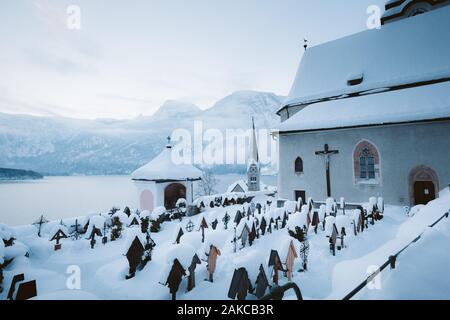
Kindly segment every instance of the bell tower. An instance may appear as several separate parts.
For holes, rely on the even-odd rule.
[[[247,181],[249,191],[260,191],[260,167],[258,150],[257,143],[256,133],[254,121],[252,117],[252,123],[253,127],[252,132],[252,138],[251,145],[248,162],[247,175],[248,183]]]

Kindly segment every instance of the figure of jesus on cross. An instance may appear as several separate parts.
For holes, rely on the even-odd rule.
[[[324,149],[323,151],[319,151],[315,152],[315,154],[320,156],[324,156],[326,169],[326,175],[327,193],[327,197],[331,197],[331,191],[330,172],[330,155],[338,154],[340,152],[337,150],[329,150],[329,145],[325,143]]]

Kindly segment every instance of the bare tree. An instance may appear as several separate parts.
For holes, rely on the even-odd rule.
[[[208,196],[217,193],[215,189],[218,183],[218,180],[212,172],[212,171],[208,170],[203,172],[202,179],[199,183],[199,187],[197,191],[197,196]]]

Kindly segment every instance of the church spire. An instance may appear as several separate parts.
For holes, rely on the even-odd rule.
[[[252,116],[252,127],[253,125],[252,136],[251,147],[249,157],[249,162],[247,170],[248,183],[248,191],[260,191],[260,172],[259,157],[257,144],[255,124],[254,123],[254,119]]]
[[[251,159],[249,160],[254,160],[258,165],[259,163],[259,158],[257,142],[255,125],[254,121],[254,117],[252,117],[252,136],[251,151],[250,156],[251,154]]]

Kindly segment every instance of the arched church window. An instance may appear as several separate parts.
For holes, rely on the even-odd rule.
[[[375,162],[374,157],[370,150],[368,148],[364,148],[360,155],[360,178],[363,179],[375,179]]]
[[[357,145],[353,154],[354,166],[355,171],[354,172],[356,182],[372,181],[377,182],[380,177],[380,156],[375,146],[369,142],[364,140]]]
[[[298,157],[295,161],[295,173],[303,173],[303,161],[301,157]]]

